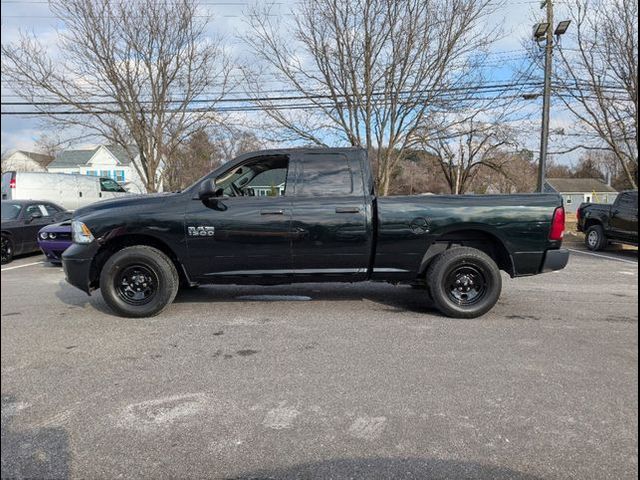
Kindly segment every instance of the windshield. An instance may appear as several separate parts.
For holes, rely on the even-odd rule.
[[[19,215],[22,208],[21,204],[7,203],[3,202],[1,208],[1,217],[2,221],[13,220],[17,219]]]

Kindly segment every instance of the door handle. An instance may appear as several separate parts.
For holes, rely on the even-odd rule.
[[[284,215],[284,210],[280,209],[276,209],[274,210],[261,210],[260,213],[262,215]]]
[[[360,208],[358,207],[336,207],[335,212],[338,213],[358,213],[360,212]]]

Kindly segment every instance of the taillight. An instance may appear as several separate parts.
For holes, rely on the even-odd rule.
[[[9,186],[11,189],[15,189],[16,187],[16,179],[15,172],[12,176],[10,181]]]
[[[579,207],[576,212],[576,219],[579,223],[580,219],[580,217],[581,211]]]
[[[550,231],[549,236],[549,240],[556,241],[560,241],[563,239],[565,230],[565,212],[564,207],[558,207],[555,211],[553,217]]]

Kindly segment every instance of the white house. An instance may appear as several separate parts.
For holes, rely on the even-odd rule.
[[[113,178],[129,191],[140,193],[146,192],[143,182],[127,153],[122,147],[110,145],[100,145],[100,146],[84,149],[66,150],[57,155],[55,159],[48,166],[47,171],[54,173],[75,173]],[[136,156],[134,162],[138,161],[140,157]]]
[[[31,172],[47,172],[47,167],[54,159],[53,157],[43,154],[21,150],[13,150],[2,158],[2,171]]]
[[[544,191],[550,193],[558,193],[563,197],[566,210],[569,212],[575,213],[581,203],[585,202],[589,203],[592,202],[608,204],[613,204],[619,194],[614,188],[598,179],[592,178],[547,178],[545,184]]]

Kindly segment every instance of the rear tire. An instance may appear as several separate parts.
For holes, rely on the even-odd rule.
[[[502,288],[502,279],[498,266],[488,255],[476,249],[467,247],[460,247],[448,250],[437,256],[432,262],[427,271],[427,281],[433,302],[440,312],[447,316],[455,318],[476,318],[482,316],[494,307],[500,296]]]
[[[608,241],[602,225],[593,225],[586,230],[585,237],[585,244],[588,249],[592,251],[599,251],[604,249],[607,245]]]
[[[100,276],[100,288],[104,299],[108,306],[121,316],[133,318],[151,317],[157,315],[173,301],[177,293],[179,284],[179,276],[173,262],[162,252],[155,248],[147,246],[131,246],[118,251],[107,260],[102,269]]]
[[[4,265],[12,262],[14,255],[14,247],[12,239],[7,235],[2,234],[1,239],[1,264]]]

